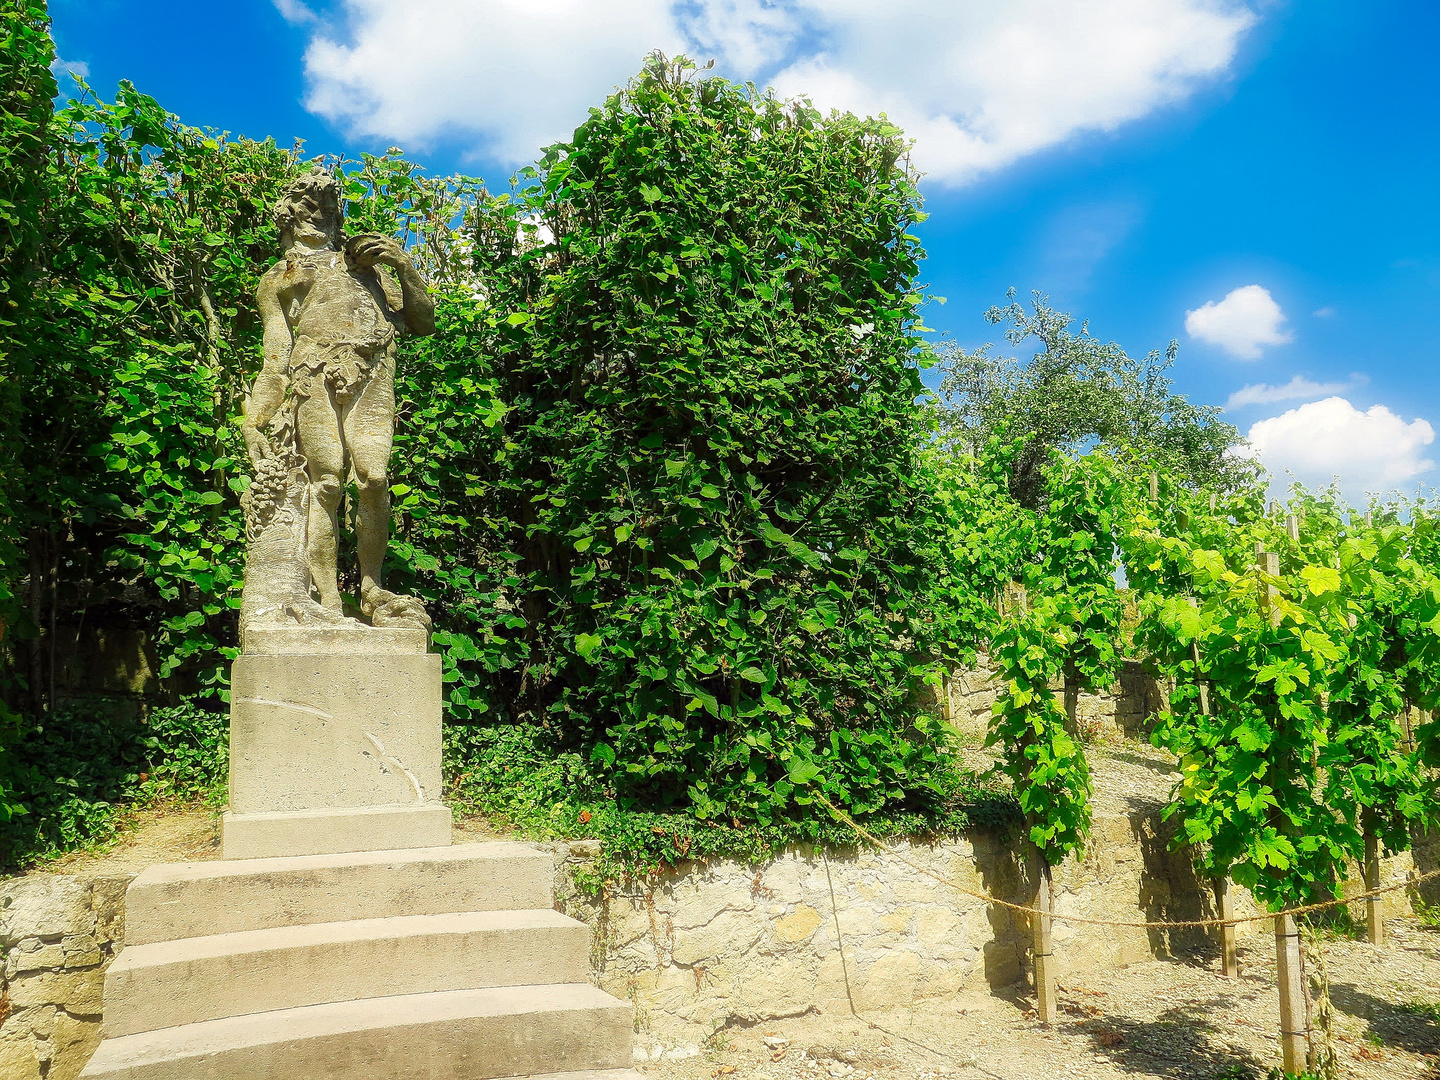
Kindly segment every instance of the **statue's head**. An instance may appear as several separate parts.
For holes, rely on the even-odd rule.
[[[286,250],[297,244],[318,248],[328,246],[338,249],[342,242],[342,223],[339,182],[321,167],[315,166],[309,173],[300,177],[287,186],[273,207],[272,213],[281,235],[281,249]]]

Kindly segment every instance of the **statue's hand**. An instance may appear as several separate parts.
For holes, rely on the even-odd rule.
[[[362,268],[368,268],[378,263],[398,269],[409,264],[409,260],[402,245],[394,238],[372,233],[366,233],[350,237],[346,244],[346,254],[354,264]]]

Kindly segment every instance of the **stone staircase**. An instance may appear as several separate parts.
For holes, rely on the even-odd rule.
[[[133,881],[126,896],[126,946],[106,973],[103,1042],[81,1076],[111,1080],[478,1080],[522,1076],[560,1080],[639,1080],[630,1067],[632,1007],[588,984],[588,928],[552,909],[550,857],[520,844],[498,843],[152,866]]]

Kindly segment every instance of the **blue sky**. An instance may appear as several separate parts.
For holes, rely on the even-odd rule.
[[[718,59],[718,71],[863,112],[886,111],[915,136],[928,207],[926,281],[948,303],[930,307],[926,322],[968,347],[998,337],[980,315],[1009,289],[1039,289],[1136,355],[1179,338],[1178,388],[1198,401],[1224,405],[1273,471],[1321,483],[1340,472],[1348,493],[1437,482],[1440,456],[1440,182],[1440,7],[1431,0],[1248,2],[1241,0],[886,0],[324,0],[247,0],[223,5],[174,0],[51,0],[58,50],[106,96],[126,77],[188,122],[258,137],[303,138],[312,153],[378,151],[397,143],[436,172],[467,171],[499,182],[543,142],[565,134],[654,47]]]

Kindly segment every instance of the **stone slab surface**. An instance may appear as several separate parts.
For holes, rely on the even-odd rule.
[[[126,947],[105,976],[103,1035],[107,1038],[247,1014],[374,997],[493,987],[586,982],[589,964],[589,929],[582,923],[549,909],[406,916],[266,929]]]
[[[239,814],[331,808],[438,803],[441,783],[441,658],[433,654],[331,653],[327,654],[241,655],[232,667],[230,734],[230,811]]]
[[[444,846],[450,842],[453,814],[448,806],[435,804],[243,814],[225,813],[222,820],[222,847],[225,858],[233,860]]]
[[[245,628],[242,643],[242,655],[328,654],[339,653],[422,654],[428,650],[429,634],[423,629],[395,627],[373,627],[359,623],[353,626],[293,625],[254,623]]]
[[[368,1080],[477,1080],[555,1072],[625,1069],[631,1061],[632,1006],[587,985],[529,986],[419,994],[313,1006],[218,1020],[105,1040],[81,1076],[111,1080],[223,1080],[361,1078]]]
[[[130,885],[126,894],[126,942],[131,945],[276,927],[410,915],[552,907],[553,865],[549,854],[518,843],[497,841],[448,847],[277,858],[157,865],[144,870]]]

